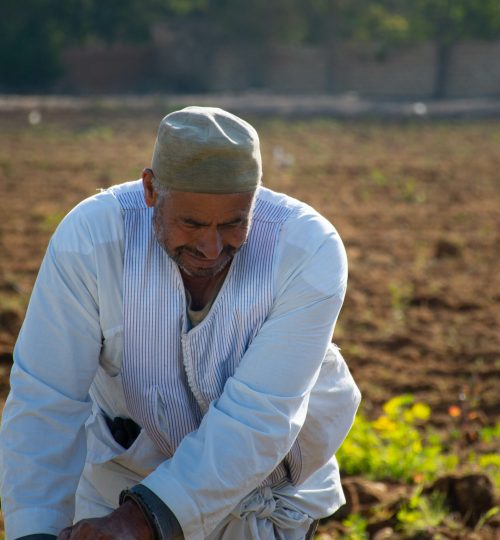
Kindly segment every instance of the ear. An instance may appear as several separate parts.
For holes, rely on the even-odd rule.
[[[153,184],[153,173],[151,169],[145,168],[142,174],[142,179],[144,190],[144,196],[147,207],[154,207],[158,199],[158,195],[155,190]]]

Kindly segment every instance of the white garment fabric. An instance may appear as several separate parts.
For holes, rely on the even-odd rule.
[[[292,504],[287,499],[282,497],[268,486],[255,490],[241,502],[239,506],[224,520],[208,538],[210,540],[241,540],[245,539],[256,540],[303,540],[313,520]]]
[[[263,486],[256,489],[246,496],[205,539],[212,540],[303,540],[313,521],[309,514],[311,507],[304,508],[300,500],[296,500],[296,490],[288,487],[274,488]],[[86,470],[80,481],[76,496],[76,507],[75,522],[87,518],[107,516],[115,507],[112,494],[128,485],[133,485],[141,480],[115,463],[110,462],[98,470],[101,473],[97,476]],[[326,478],[322,478],[319,484],[317,479],[312,487],[317,491],[320,483],[327,484]],[[90,475],[97,483],[98,489],[88,481]],[[111,500],[105,501],[101,495],[107,491]],[[317,496],[314,503],[320,508],[320,502]],[[327,500],[328,496],[325,490],[323,503]],[[307,490],[307,485],[300,488]]]
[[[28,310],[14,353],[10,394],[4,410],[0,443],[2,498],[7,540],[40,532],[56,534],[74,521],[75,493],[85,464],[82,480],[93,486],[106,507],[115,508],[120,488],[130,487],[140,481],[154,492],[174,511],[188,540],[199,540],[229,529],[242,520],[228,517],[259,489],[264,501],[270,501],[269,492],[257,486],[276,468],[299,436],[317,440],[316,447],[301,447],[306,462],[313,462],[318,452],[333,455],[349,429],[361,397],[338,350],[327,346],[345,294],[347,267],[344,249],[335,229],[312,209],[289,198],[262,189],[258,196],[284,204],[299,205],[301,210],[280,227],[273,306],[219,399],[212,402],[199,427],[184,438],[172,457],[166,457],[143,430],[129,451],[119,447],[106,429],[103,415],[129,417],[120,373],[123,356],[123,262],[125,237],[123,211],[113,191],[106,191],[83,202],[64,219],[51,241],[34,289]],[[316,471],[310,470],[298,485],[272,486],[273,501],[286,493],[297,512],[312,519],[328,515],[344,502],[334,456],[327,460],[322,458],[324,465]],[[325,414],[330,417],[330,428],[324,434],[322,420]],[[126,184],[122,189],[141,190],[139,182]],[[244,510],[242,514],[255,517],[259,512]],[[257,519],[265,528],[272,519]]]

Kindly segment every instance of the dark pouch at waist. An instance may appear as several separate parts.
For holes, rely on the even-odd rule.
[[[142,428],[131,419],[117,417],[112,420],[106,416],[105,416],[108,427],[115,441],[125,449],[129,449],[137,438]]]

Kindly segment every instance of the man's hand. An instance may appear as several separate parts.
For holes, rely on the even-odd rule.
[[[140,508],[132,500],[127,501],[109,515],[103,518],[84,519],[72,526],[64,529],[58,535],[57,540],[153,540],[153,534],[147,521]]]

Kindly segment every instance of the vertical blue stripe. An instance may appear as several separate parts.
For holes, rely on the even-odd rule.
[[[234,259],[224,283],[207,317],[197,326],[188,332],[183,332],[186,315],[185,290],[177,267],[156,241],[152,225],[152,210],[145,205],[142,186],[137,185],[133,188],[113,188],[124,212],[125,239],[123,288],[124,294],[124,355],[122,367],[122,376],[126,401],[131,417],[146,430],[161,451],[167,456],[171,456],[184,437],[198,427],[211,402],[221,396],[226,380],[233,375],[247,349],[271,310],[274,296],[274,280],[277,246],[281,227],[292,211],[289,207],[277,205],[261,199],[257,200],[248,240]],[[294,446],[284,462],[275,470],[266,482],[274,484],[286,478],[293,480],[300,471],[300,450]]]

